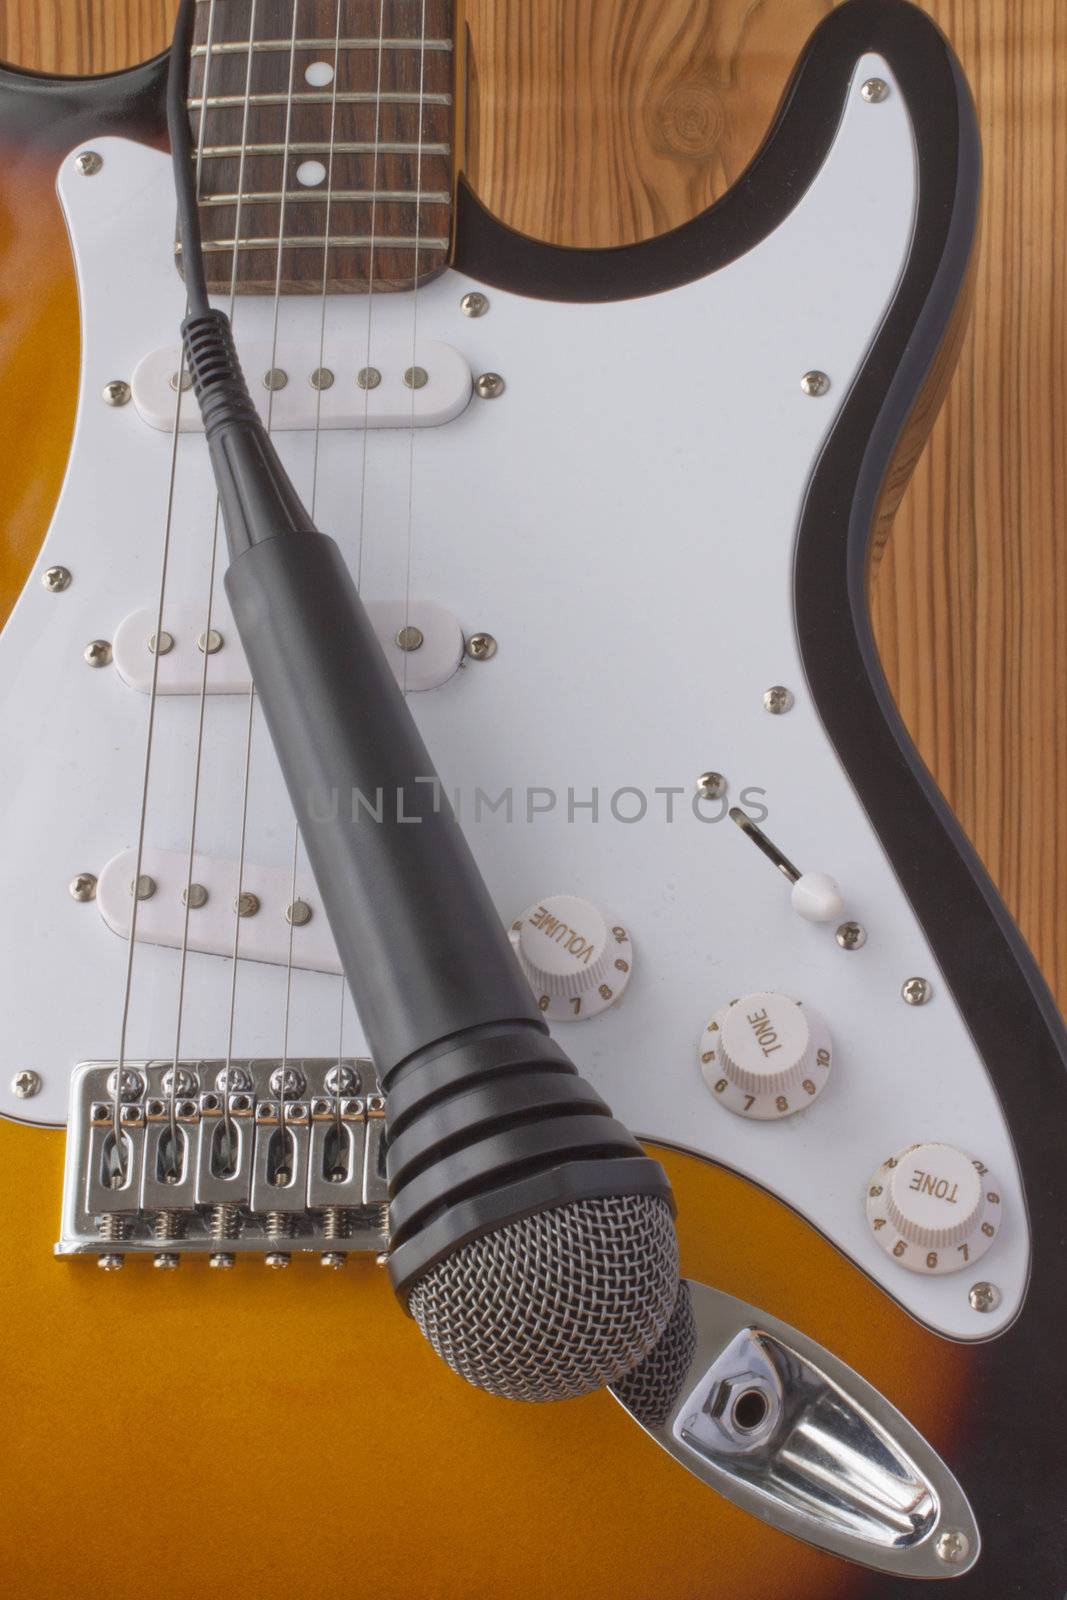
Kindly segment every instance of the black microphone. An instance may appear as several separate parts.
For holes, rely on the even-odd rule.
[[[227,316],[209,306],[204,277],[184,83],[193,16],[193,0],[182,0],[167,98],[190,312],[182,326],[184,356],[203,419],[230,551],[225,587],[346,976],[387,1101],[390,1273],[397,1294],[439,1354],[468,1381],[499,1395],[542,1400],[578,1395],[621,1379],[654,1349],[671,1317],[678,1291],[678,1256],[669,1181],[552,1040],[336,543],[316,529],[290,482],[248,394]]]

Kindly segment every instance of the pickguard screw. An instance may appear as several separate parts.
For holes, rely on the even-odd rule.
[[[909,977],[901,986],[901,995],[904,1001],[911,1006],[924,1005],[932,997],[932,986],[928,980],[920,976]]]
[[[866,942],[867,935],[864,928],[858,923],[854,921],[846,921],[839,925],[835,935],[836,941],[842,949],[851,951],[861,948]]]
[[[210,656],[219,652],[223,646],[224,641],[222,635],[214,629],[210,629],[210,633],[201,633],[197,640],[197,648],[202,653],[206,651]]]
[[[947,1529],[939,1537],[935,1547],[938,1558],[947,1564],[957,1565],[966,1559],[970,1551],[970,1540],[961,1530]]]
[[[75,165],[78,172],[84,176],[94,176],[103,168],[103,158],[98,152],[91,150],[84,150],[75,159]]]
[[[412,366],[405,370],[403,377],[404,385],[411,389],[420,389],[426,386],[429,381],[429,375],[425,368],[418,366]]]
[[[822,397],[829,391],[831,384],[829,376],[824,372],[814,369],[807,372],[802,376],[801,383],[802,392],[809,397]]]
[[[719,799],[725,794],[727,786],[725,777],[719,772],[709,771],[700,775],[697,781],[697,791],[700,797],[706,799]]]
[[[256,915],[260,909],[261,902],[258,896],[250,891],[242,891],[234,906],[239,917],[246,918]]]
[[[72,579],[71,571],[63,566],[56,565],[46,569],[42,575],[42,584],[49,592],[56,593],[62,592],[70,586]]]
[[[376,389],[382,381],[382,376],[379,369],[367,366],[361,369],[357,374],[357,383],[360,388],[366,390]]]
[[[107,406],[120,407],[125,405],[130,401],[132,392],[129,383],[124,380],[111,380],[103,386],[102,397]]]
[[[294,927],[303,927],[309,923],[313,915],[311,905],[299,898],[286,908],[286,920]]]
[[[150,874],[141,874],[136,883],[131,882],[130,889],[131,895],[136,891],[137,900],[146,900],[152,898],[158,889],[155,879]]]
[[[473,291],[464,295],[460,302],[460,308],[464,315],[473,318],[483,317],[489,309],[489,301],[487,296],[481,292]]]
[[[267,370],[263,377],[263,385],[268,391],[276,392],[284,388],[288,382],[288,375],[284,369],[275,367]]]
[[[424,643],[424,634],[417,626],[407,625],[398,630],[395,636],[395,643],[400,650],[406,653],[414,652],[421,648]]]
[[[498,398],[505,390],[505,380],[500,374],[492,372],[486,372],[477,377],[474,384],[475,391],[479,398],[488,400]]]
[[[84,659],[89,665],[95,668],[105,667],[111,663],[112,657],[112,647],[109,641],[97,639],[92,641],[84,648]]]
[[[192,379],[191,374],[187,371],[182,371],[179,379],[179,371],[172,372],[169,382],[172,391],[178,392],[179,382],[183,393],[188,392],[192,386]]]
[[[491,634],[484,632],[476,632],[468,637],[465,647],[467,655],[472,659],[479,661],[487,660],[493,657],[497,650],[497,642]]]
[[[193,882],[183,889],[181,895],[182,904],[193,910],[202,908],[208,902],[209,892],[205,886],[197,882]]]
[[[780,685],[774,685],[763,694],[762,702],[765,710],[772,714],[777,715],[785,714],[791,710],[795,702],[794,695],[787,687]]]
[[[996,1309],[1001,1302],[1001,1293],[995,1285],[986,1281],[981,1281],[974,1284],[969,1291],[969,1303],[976,1312],[987,1313]]]
[[[42,1087],[42,1078],[35,1070],[24,1070],[17,1073],[12,1080],[12,1090],[18,1099],[27,1099],[35,1097],[40,1091]]]
[[[97,877],[90,873],[80,873],[73,878],[69,885],[69,892],[74,900],[80,902],[92,901],[95,897],[97,886]]]
[[[860,93],[863,100],[869,103],[880,103],[885,101],[889,94],[889,86],[885,80],[873,76],[861,85]]]
[[[317,391],[324,391],[332,387],[335,381],[335,375],[329,368],[320,367],[311,372],[309,380],[311,387]]]
[[[170,633],[164,630],[157,635],[152,635],[147,642],[150,653],[157,654],[161,656],[168,654],[174,647],[174,638]]]

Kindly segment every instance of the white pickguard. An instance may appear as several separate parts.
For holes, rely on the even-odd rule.
[[[882,318],[908,250],[916,197],[914,142],[901,96],[868,105],[857,85],[885,62],[861,60],[824,170],[790,215],[757,249],[713,276],[653,298],[584,306],[536,301],[491,290],[489,314],[469,320],[460,297],[474,284],[450,271],[417,294],[419,346],[435,339],[458,349],[476,372],[501,372],[508,387],[440,428],[372,432],[367,438],[361,586],[368,601],[403,597],[409,589],[500,641],[490,662],[470,663],[410,704],[461,814],[502,916],[506,921],[545,893],[572,892],[611,908],[634,936],[635,970],[624,1000],[595,1019],[562,1027],[565,1046],[618,1115],[639,1133],[724,1162],[783,1197],[917,1316],[958,1339],[988,1336],[1016,1314],[1027,1282],[1029,1235],[1015,1158],[997,1098],[920,928],[833,751],[806,691],[792,617],[792,558],[798,515],[812,466]],[[113,670],[91,670],[83,646],[144,606],[155,607],[171,460],[171,437],[99,399],[108,381],[172,341],[184,293],[172,263],[174,201],[168,157],[124,140],[102,139],[103,169],[90,180],[71,154],[58,181],[76,254],[83,313],[82,395],[68,477],[43,553],[0,642],[0,744],[8,773],[0,796],[5,916],[0,930],[0,1107],[7,1115],[56,1124],[64,1119],[70,1069],[117,1055],[127,950],[90,904],[75,904],[67,883],[136,844],[148,702]],[[922,1138],[947,1139],[983,1157],[1004,1196],[1004,1225],[977,1275],[996,1281],[1000,1309],[979,1318],[969,1305],[967,1272],[931,1278],[900,1271],[865,1230],[863,1193],[876,1166],[894,1150]],[[836,1051],[833,1080],[809,1110],[775,1123],[744,1122],[714,1102],[696,1052],[705,1022],[723,1002],[749,990],[778,989],[811,1002],[831,1026]],[[127,1054],[216,1058],[226,1052],[232,967],[225,957],[190,954],[179,1023],[179,956],[173,949],[137,946]],[[804,869],[831,872],[867,945],[848,953],[833,933],[798,918],[783,880],[727,819],[697,822],[689,805],[698,773],[726,774],[732,804],[745,788],[763,789],[769,835]],[[364,436],[335,430],[278,434],[279,448],[297,486],[356,566]],[[248,702],[243,696],[208,696],[196,836],[199,853],[233,860],[238,855]],[[158,850],[189,851],[198,702],[197,696],[160,697],[155,722],[145,840]],[[179,436],[167,589],[168,603],[199,606],[206,622],[215,494],[202,437]],[[343,1013],[343,1051],[364,1048],[337,977],[293,971],[288,1014],[288,1048],[296,1056],[337,1051]],[[294,823],[260,714],[252,742],[247,861],[286,868],[293,860]],[[288,988],[284,968],[242,961],[236,986],[235,1056],[281,1054]],[[411,295],[374,297],[369,351],[412,345]],[[366,339],[368,301],[330,296],[325,307],[325,363],[333,345]],[[315,297],[282,300],[279,337],[287,343],[315,344],[323,305]],[[236,305],[237,342],[269,340],[274,304],[254,297]],[[16,1068],[36,1068],[45,1082],[37,1099],[20,1101],[9,1091]],[[915,1008],[901,1000],[900,983],[914,973],[929,977],[934,998]],[[611,806],[621,789],[647,796],[647,816],[624,822]],[[514,794],[514,811],[474,814],[475,792]],[[796,707],[771,716],[761,697],[775,683],[791,687]],[[69,590],[49,593],[39,573],[54,562],[74,574]],[[823,369],[832,389],[819,400],[802,393],[800,376]],[[214,626],[232,629],[221,592],[220,540]],[[614,808],[629,818],[640,808],[632,792]]]

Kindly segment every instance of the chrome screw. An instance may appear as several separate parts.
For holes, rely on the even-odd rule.
[[[831,384],[829,376],[824,372],[814,369],[807,372],[802,376],[801,383],[802,392],[809,397],[822,397],[829,391]]]
[[[125,1103],[129,1103],[138,1099],[144,1091],[144,1081],[140,1073],[130,1068],[123,1068],[120,1100]],[[112,1070],[107,1080],[107,1091],[109,1095],[114,1096],[116,1089],[116,1072]]]
[[[286,918],[292,927],[303,927],[309,923],[313,915],[312,908],[307,902],[301,899],[297,899],[286,908]]]
[[[161,1080],[161,1086],[165,1094],[169,1095],[173,1094],[178,1097],[187,1097],[196,1093],[199,1087],[197,1076],[190,1069],[183,1067],[177,1068],[177,1084],[175,1088],[175,1072],[172,1065],[164,1073]]]
[[[172,391],[177,392],[180,383],[181,391],[184,393],[189,391],[192,386],[192,375],[187,371],[180,372],[176,371],[172,373],[169,381]]]
[[[289,1065],[284,1070],[279,1067],[274,1070],[270,1078],[271,1094],[289,1100],[298,1099],[306,1090],[306,1078],[304,1073],[295,1066]]]
[[[719,799],[726,793],[727,785],[725,777],[719,772],[709,771],[701,774],[697,781],[697,791],[700,797],[706,799]]]
[[[924,1005],[932,996],[932,986],[928,980],[920,976],[916,976],[907,979],[901,986],[901,996],[906,1003],[912,1006]]]
[[[411,389],[420,389],[426,386],[429,381],[429,375],[425,368],[418,366],[412,366],[405,370],[403,377],[404,385]]]
[[[215,1086],[218,1091],[243,1092],[251,1091],[252,1081],[248,1073],[242,1068],[231,1063],[228,1067],[221,1068],[216,1075]]]
[[[379,369],[370,366],[359,369],[356,380],[359,387],[365,390],[372,390],[377,388],[382,380],[382,375]]]
[[[406,653],[411,653],[421,648],[424,643],[424,634],[418,627],[411,625],[400,628],[395,636],[395,643],[400,650]]]
[[[83,653],[85,661],[94,668],[100,668],[109,665],[112,659],[112,647],[109,641],[97,639],[90,642],[85,648]]]
[[[172,634],[164,630],[157,635],[151,635],[147,642],[149,652],[162,656],[170,653],[174,646],[174,639]]]
[[[234,1204],[218,1204],[212,1207],[210,1218],[210,1235],[214,1243],[223,1244],[237,1239],[240,1231],[240,1216],[238,1207]],[[215,1250],[209,1257],[209,1267],[218,1270],[229,1270],[235,1266],[235,1254],[226,1250]]]
[[[311,387],[317,391],[325,391],[332,387],[335,381],[335,374],[327,367],[317,367],[310,375],[309,380]]]
[[[42,1077],[35,1071],[26,1069],[19,1072],[13,1077],[11,1087],[16,1097],[20,1099],[27,1099],[35,1097],[40,1091],[42,1087]]]
[[[124,1265],[124,1255],[114,1253],[105,1253],[98,1256],[97,1265],[99,1269],[108,1272],[120,1271]]]
[[[464,295],[460,302],[460,308],[464,315],[473,318],[483,317],[489,309],[489,301],[487,296],[481,292],[473,291]]]
[[[788,713],[792,708],[795,702],[794,695],[787,687],[780,685],[775,685],[765,692],[762,698],[763,708],[770,713],[776,715]]]
[[[976,1312],[983,1313],[988,1313],[994,1310],[1000,1305],[1002,1297],[998,1288],[990,1282],[981,1281],[974,1284],[969,1291],[969,1303]]]
[[[360,1086],[360,1080],[358,1072],[348,1065],[334,1066],[326,1074],[324,1082],[327,1092],[332,1095],[352,1095],[358,1093]]]
[[[269,1239],[276,1244],[283,1242],[291,1236],[291,1221],[286,1213],[274,1211],[266,1214],[266,1229]],[[264,1263],[269,1269],[278,1270],[288,1268],[291,1260],[290,1254],[283,1250],[273,1250],[264,1256]]]
[[[958,1565],[966,1559],[970,1552],[970,1541],[965,1533],[956,1529],[947,1529],[939,1536],[935,1548],[938,1558],[947,1564]]]
[[[187,905],[192,910],[201,909],[207,902],[209,898],[209,892],[206,886],[194,881],[181,891],[181,900],[183,905]]]
[[[197,640],[197,647],[200,652],[214,655],[220,651],[224,642],[223,637],[216,629],[211,629],[209,633],[201,633]]]
[[[500,374],[492,372],[486,372],[477,377],[474,384],[475,391],[479,398],[488,400],[498,398],[505,390],[505,380]]]
[[[866,942],[867,935],[864,928],[858,923],[854,921],[845,921],[837,928],[835,936],[837,944],[843,949],[851,951],[861,948]]]
[[[477,632],[467,638],[465,646],[466,654],[472,659],[479,661],[488,660],[494,656],[498,648],[497,642],[493,636],[485,632]]]
[[[861,85],[860,93],[863,100],[869,103],[883,103],[889,95],[889,86],[885,80],[873,76]]]
[[[152,898],[157,890],[157,882],[150,874],[142,874],[135,882],[131,882],[130,889],[131,894],[136,893],[138,900],[146,900]]]
[[[288,375],[284,369],[273,367],[263,375],[263,385],[269,392],[276,392],[285,388],[288,382]]]
[[[240,917],[245,918],[256,915],[260,909],[261,905],[260,898],[252,891],[243,891],[235,903],[235,910]]]
[[[175,1241],[181,1237],[182,1227],[182,1217],[176,1210],[162,1209],[155,1214],[153,1225],[153,1237],[162,1244]],[[153,1255],[153,1267],[158,1270],[169,1271],[177,1269],[180,1264],[180,1256],[174,1251],[162,1250]]]
[[[75,166],[80,175],[87,176],[96,175],[103,167],[103,158],[98,152],[91,150],[84,150],[75,159]]]
[[[103,386],[102,397],[107,406],[120,407],[125,405],[130,401],[132,392],[129,383],[123,380],[111,380]]]
[[[92,901],[95,897],[97,886],[97,877],[90,873],[80,873],[73,878],[69,885],[69,892],[74,900],[80,902]]]
[[[56,593],[62,592],[70,586],[72,579],[71,571],[64,566],[56,565],[46,569],[42,575],[42,584],[49,592]]]

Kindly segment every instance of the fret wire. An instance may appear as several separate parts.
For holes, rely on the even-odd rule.
[[[370,235],[344,236],[331,234],[328,241],[324,236],[287,236],[283,242],[285,249],[298,248],[323,248],[328,242],[331,249],[338,247],[355,248],[369,248],[372,242]],[[449,246],[448,238],[389,236],[374,235],[375,248],[400,249],[428,249],[447,250]],[[235,246],[242,250],[277,250],[279,241],[276,235],[272,237],[241,238]],[[223,252],[235,249],[234,239],[203,240],[202,248],[206,252]],[[181,242],[177,241],[174,247],[176,253],[181,254]]]
[[[305,189],[297,190],[233,193],[200,196],[201,207],[218,206],[234,206],[238,204],[257,204],[278,203],[284,198],[289,202],[305,203],[314,202],[325,203],[327,199],[325,189],[321,192]],[[417,198],[424,204],[450,204],[452,196],[448,191],[422,191],[420,196],[405,190],[379,190],[376,197],[379,201],[395,203],[415,202]],[[375,196],[372,190],[334,190],[331,197],[334,202],[363,203],[371,201]]]
[[[214,43],[211,47],[211,55],[245,53],[251,48],[254,52],[290,50],[290,40],[256,40],[252,41],[228,41]],[[377,50],[380,42],[375,39],[351,38],[340,40],[340,50]],[[391,38],[380,41],[384,49],[419,49],[422,42],[418,39]],[[296,49],[334,49],[334,40],[308,38],[296,40]],[[449,39],[426,40],[425,49],[448,52],[453,50],[453,41]],[[194,57],[207,54],[207,45],[196,45],[191,52]]]
[[[246,102],[253,105],[288,105],[291,97],[283,92],[260,92],[247,97],[240,95],[209,96],[206,109],[243,107]],[[381,94],[382,103],[430,106],[452,106],[451,94],[422,94],[406,91],[388,91]],[[331,104],[334,98],[329,91],[306,91],[291,96],[292,104]],[[360,104],[375,104],[376,97],[373,91],[347,91],[336,96],[337,103]],[[201,97],[187,100],[189,110],[202,109],[205,104]]]
[[[350,141],[333,143],[332,149],[335,154],[400,154],[415,154],[420,147],[416,142],[393,141],[389,142]],[[243,148],[249,155],[283,155],[287,146],[280,142],[246,143]],[[320,153],[331,149],[327,141],[290,141],[288,148],[290,154]],[[222,145],[204,146],[201,152],[204,158],[212,157],[231,158],[240,154],[242,145]],[[423,143],[421,147],[423,155],[450,156],[452,147],[450,143]]]

